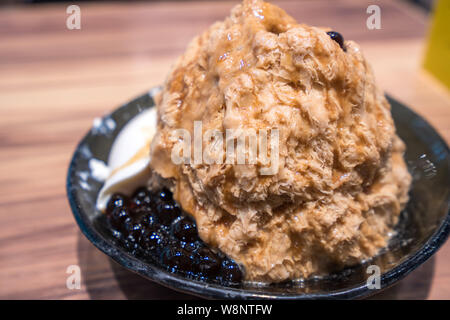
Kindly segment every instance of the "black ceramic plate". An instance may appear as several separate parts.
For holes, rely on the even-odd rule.
[[[369,289],[366,284],[368,265],[375,264],[381,268],[381,290],[401,279],[428,259],[447,239],[450,229],[450,164],[449,149],[445,142],[428,123],[412,111],[393,99],[388,97],[392,107],[392,113],[398,133],[407,145],[406,160],[413,179],[409,202],[401,217],[396,229],[397,233],[391,240],[388,247],[371,261],[343,270],[326,278],[280,284],[261,287],[247,284],[232,288],[188,279],[176,274],[169,273],[157,266],[140,260],[115,245],[101,220],[95,206],[97,195],[102,185],[91,173],[88,162],[92,159],[98,159],[106,162],[112,143],[123,126],[140,111],[154,106],[153,91],[128,103],[102,119],[101,123],[90,130],[80,143],[75,152],[69,168],[67,180],[67,193],[74,216],[84,235],[98,248],[124,267],[160,284],[184,292],[207,298],[229,298],[252,299],[270,298],[285,299],[340,298],[361,298],[378,292],[378,290]]]

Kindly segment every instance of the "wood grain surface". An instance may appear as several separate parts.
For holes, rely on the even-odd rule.
[[[81,30],[66,30],[66,7],[62,5],[45,5],[0,7],[0,299],[133,299],[187,298],[187,296],[149,282],[115,264],[92,245],[80,232],[72,216],[65,193],[65,180],[69,161],[78,142],[90,127],[94,118],[104,114],[163,81],[173,61],[183,50],[190,39],[213,22],[224,17],[236,2],[223,1],[178,2],[81,3]],[[425,13],[401,1],[377,0],[382,12],[382,29],[369,31],[366,27],[366,7],[374,1],[358,0],[274,1],[300,21],[318,26],[329,26],[361,44],[365,54],[371,62],[379,84],[389,93],[422,115],[434,125],[446,140],[450,141],[450,96],[447,90],[421,69],[428,19]],[[374,298],[450,299],[450,243],[446,243],[434,257],[398,284]],[[66,267],[79,264],[82,272],[81,290],[66,289]]]

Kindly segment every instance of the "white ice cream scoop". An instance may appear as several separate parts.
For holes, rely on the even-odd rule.
[[[115,193],[121,193],[127,195],[138,187],[146,184],[150,178],[151,172],[149,167],[150,155],[150,143],[156,131],[156,107],[142,112],[130,121],[120,132],[114,142],[110,152],[107,164],[109,174],[98,196],[96,205],[98,210],[105,211],[109,199]]]

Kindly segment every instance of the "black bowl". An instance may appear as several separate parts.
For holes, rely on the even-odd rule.
[[[207,298],[261,299],[265,298],[288,299],[339,298],[359,298],[371,295],[390,286],[404,277],[423,263],[435,253],[447,238],[450,230],[450,166],[449,149],[446,143],[426,121],[409,109],[388,96],[392,109],[392,113],[399,136],[405,141],[407,148],[405,155],[409,169],[413,177],[409,203],[402,213],[394,236],[387,247],[371,260],[340,271],[327,277],[265,286],[259,286],[245,283],[237,287],[228,287],[187,279],[180,275],[169,273],[158,266],[142,261],[115,245],[95,206],[97,195],[102,185],[92,174],[89,168],[89,161],[93,158],[106,161],[113,141],[123,126],[140,111],[154,106],[153,91],[128,103],[102,119],[101,123],[90,130],[80,143],[75,152],[68,171],[67,190],[69,201],[75,218],[83,234],[98,248],[124,267],[158,283],[176,290]],[[380,266],[381,276],[381,289],[369,289],[367,282],[369,275],[366,268],[370,265]]]

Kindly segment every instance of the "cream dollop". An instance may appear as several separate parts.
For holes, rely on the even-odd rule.
[[[156,108],[152,108],[142,112],[130,121],[121,131],[114,142],[109,155],[107,165],[109,174],[98,196],[96,206],[99,211],[105,211],[108,201],[114,193],[120,193],[128,195],[139,186],[146,185],[150,177],[151,173],[149,166],[150,161],[149,146],[156,130]]]

